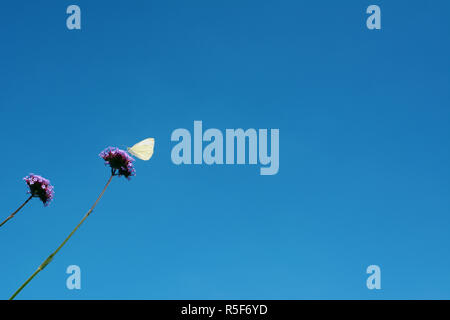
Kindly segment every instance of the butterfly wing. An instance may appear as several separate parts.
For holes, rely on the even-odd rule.
[[[154,138],[148,138],[136,144],[132,147],[127,150],[133,155],[140,159],[145,161],[149,160],[152,156],[153,154],[155,141]]]

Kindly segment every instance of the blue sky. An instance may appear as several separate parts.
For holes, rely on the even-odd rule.
[[[183,1],[10,1],[0,4],[0,130],[3,158],[0,210],[4,218],[26,199],[26,186],[21,179],[31,171],[49,178],[55,187],[56,199],[47,209],[36,199],[0,230],[0,298],[7,299],[68,234],[93,203],[109,176],[98,154],[106,146],[131,145],[145,137],[156,137],[156,151],[150,162],[136,162],[137,176],[130,181],[116,178],[92,215],[53,261],[17,298],[27,299],[450,299],[449,223],[450,157],[448,142],[450,135],[450,57],[448,1]],[[193,120],[202,120],[204,128],[280,128],[280,172],[273,176],[259,176],[259,166],[175,166],[171,161],[171,132],[179,127],[193,130]],[[82,31],[69,31],[66,27],[66,7],[72,3],[82,7]],[[370,31],[365,27],[366,7],[378,3],[382,13],[382,30]],[[81,266],[82,290],[66,289],[66,267],[73,264]],[[373,263],[381,267],[381,291],[366,289],[366,268]]]

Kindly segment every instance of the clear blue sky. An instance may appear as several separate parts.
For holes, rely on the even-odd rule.
[[[450,92],[450,3],[446,1],[217,1],[9,1],[0,3],[0,130],[3,164],[0,209],[4,218],[26,198],[26,185],[21,179],[30,172],[48,177],[55,186],[55,201],[46,209],[36,199],[0,230],[0,297],[7,299],[67,235],[90,207],[109,176],[98,154],[104,147],[130,145],[146,137],[156,137],[156,152],[150,162],[136,162],[137,176],[130,181],[115,179],[91,217],[52,262],[17,298],[37,299],[385,299],[450,298],[450,195]],[[204,128],[280,128],[280,172],[274,176],[259,176],[259,166],[175,166],[170,159],[172,131],[178,128],[192,129],[194,120],[202,120]],[[366,9],[369,4],[381,5],[382,31],[370,31],[365,27]],[[66,27],[66,7],[77,3],[82,9],[82,31],[69,31]],[[365,269],[373,263],[382,267],[382,291],[367,290]],[[66,267],[72,264],[81,266],[82,290],[66,290]]]

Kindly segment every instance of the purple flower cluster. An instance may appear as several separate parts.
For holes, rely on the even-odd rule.
[[[100,153],[100,157],[105,160],[105,165],[109,165],[111,167],[113,175],[123,176],[129,179],[130,177],[135,175],[135,170],[133,166],[133,162],[135,161],[127,152],[120,149],[112,147],[109,147]]]
[[[50,183],[50,181],[40,176],[31,173],[30,175],[24,178],[29,188],[28,193],[34,197],[38,197],[43,202],[44,206],[48,206],[54,197],[54,187]]]

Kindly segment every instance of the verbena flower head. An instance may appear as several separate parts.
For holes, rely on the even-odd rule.
[[[48,206],[54,197],[54,187],[50,183],[50,181],[38,175],[30,173],[30,175],[24,178],[29,188],[28,193],[34,197],[38,197],[43,202],[44,206]]]
[[[125,151],[118,148],[108,147],[100,153],[100,157],[105,160],[105,165],[109,165],[111,167],[113,175],[123,176],[130,180],[130,177],[135,175],[135,170],[133,165],[134,159]]]

